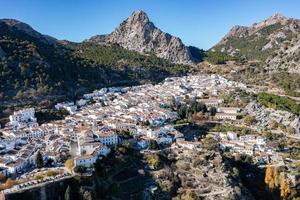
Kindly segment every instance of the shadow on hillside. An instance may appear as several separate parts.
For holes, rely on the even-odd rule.
[[[254,197],[258,200],[280,200],[280,195],[278,190],[271,192],[268,188],[264,181],[265,175],[265,169],[263,168],[259,168],[255,165],[251,163],[239,160],[229,159],[231,158],[225,158],[230,162],[230,166],[233,167],[237,168],[239,171],[239,175],[238,177],[243,186],[247,188]]]
[[[55,200],[66,199],[66,195],[71,199],[81,200],[94,199],[110,199],[114,198],[123,199],[143,199],[146,191],[150,186],[155,185],[155,181],[148,172],[148,169],[143,161],[143,157],[140,152],[133,149],[127,149],[122,147],[118,147],[118,150],[113,150],[112,153],[100,160],[99,159],[95,165],[95,170],[92,176],[79,176],[60,182],[52,183],[45,186],[18,194],[9,195],[5,198],[8,200],[18,200],[25,199],[29,200],[40,199]]]

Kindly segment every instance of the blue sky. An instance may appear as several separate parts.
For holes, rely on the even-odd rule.
[[[155,25],[164,31],[174,35],[180,37],[186,45],[192,45],[205,49],[209,48],[219,41],[229,30],[234,25],[250,25],[255,22],[261,21],[276,12],[282,13],[284,15],[300,19],[300,0],[196,0],[0,0],[0,18],[14,18],[30,24],[33,28],[42,33],[50,35],[59,39],[65,39],[78,42],[97,34],[104,34],[112,31],[135,10],[144,10],[148,15]]]

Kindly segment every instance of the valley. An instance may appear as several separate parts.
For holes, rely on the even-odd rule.
[[[207,50],[185,45],[180,38],[167,33],[156,27],[143,10],[136,10],[111,33],[93,36],[81,42],[62,40],[39,33],[30,26],[20,21],[12,19],[0,19],[0,199],[101,199],[242,199],[288,199],[295,200],[299,198],[300,148],[300,80],[299,61],[300,20],[276,13],[267,19],[249,26],[235,26],[215,45]]]

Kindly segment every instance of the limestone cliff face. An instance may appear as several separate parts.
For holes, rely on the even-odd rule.
[[[90,38],[86,41],[100,43],[116,43],[123,47],[127,49],[136,51],[142,53],[153,53],[158,57],[170,60],[171,62],[180,63],[192,63],[193,60],[189,50],[182,42],[179,38],[171,35],[162,31],[155,26],[149,19],[146,13],[142,11],[136,11],[124,21],[111,33],[107,35],[98,35]]]
[[[258,23],[254,23],[252,26],[246,27],[248,26],[243,26],[237,25],[230,29],[230,31],[224,36],[220,42],[224,44],[225,43],[231,38],[247,38],[257,33],[261,30],[272,25],[277,24],[284,25],[288,23],[289,18],[277,13],[276,13],[270,17],[269,18]],[[256,35],[259,36],[259,34]]]

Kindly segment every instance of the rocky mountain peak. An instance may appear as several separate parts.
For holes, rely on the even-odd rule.
[[[289,18],[279,13],[274,13],[273,15],[269,17],[266,21],[274,22],[278,22],[288,20]]]
[[[286,17],[279,13],[274,13],[274,14],[265,20],[262,21],[258,23],[253,24],[251,28],[256,31],[267,26],[274,25],[272,24],[276,24],[278,23],[284,25],[282,24],[288,23],[286,22],[290,19],[287,17]]]
[[[192,58],[191,54],[189,50],[182,42],[179,38],[171,35],[162,31],[153,24],[150,20],[147,15],[144,11],[139,10],[135,11],[125,20],[111,33],[107,35],[100,35],[94,36],[85,41],[92,42],[101,44],[106,43],[115,43],[127,49],[136,51],[144,54],[153,53],[158,57],[170,60],[171,62],[180,63],[192,63]]]
[[[36,37],[40,34],[37,32],[30,26],[29,25],[14,19],[1,19],[0,21],[10,27],[18,29],[20,31],[22,31],[32,36]]]
[[[249,27],[244,26],[236,25],[232,27],[228,33],[224,36],[220,42],[220,44],[226,43],[228,38],[235,37],[243,37],[247,34],[248,28]]]
[[[274,13],[273,15],[266,19],[260,22],[256,23],[255,23],[251,26],[243,26],[237,25],[233,26],[230,30],[224,37],[221,41],[220,43],[222,44],[227,41],[228,38],[235,37],[240,38],[244,37],[249,36],[255,33],[261,29],[268,26],[279,23],[283,25],[288,22],[288,20],[291,18],[286,17],[279,13]]]
[[[134,11],[131,16],[130,15],[126,21],[133,23],[141,23],[141,22],[145,23],[149,23],[150,21],[147,15],[144,11],[140,10],[136,11]]]
[[[299,53],[300,41],[299,37],[300,33],[300,20],[298,19],[290,18],[278,13],[276,13],[268,18],[260,22],[254,24],[248,27],[242,26],[234,26],[223,38],[218,44],[212,48],[216,51],[220,51],[232,55],[237,55],[245,57],[250,60],[259,60],[265,62],[265,68],[271,71],[279,70],[288,70],[294,73],[299,73],[300,71],[299,63],[300,55]]]

